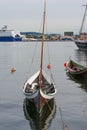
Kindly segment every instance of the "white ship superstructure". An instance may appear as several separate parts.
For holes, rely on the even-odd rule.
[[[6,24],[0,31],[0,41],[8,41],[6,42],[13,41],[22,41],[22,37],[21,37],[20,33],[16,32],[13,30],[8,30]]]

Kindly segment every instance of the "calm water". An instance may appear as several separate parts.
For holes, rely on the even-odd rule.
[[[29,43],[23,42],[25,43],[0,43],[0,130],[32,130],[31,125],[31,120],[28,120],[24,111],[23,107],[25,98],[22,91],[24,83],[29,76],[38,70],[38,64],[40,51],[36,50],[38,53],[34,58],[33,54],[35,47],[36,44],[33,42],[27,42]],[[49,126],[47,130],[54,130],[52,129],[58,130],[62,130],[62,126],[63,126],[59,109],[60,107],[61,109],[63,121],[68,127],[68,130],[87,130],[87,88],[86,84],[82,84],[71,80],[70,79],[66,74],[64,68],[64,62],[66,62],[69,58],[70,57],[76,61],[83,64],[87,64],[87,53],[83,51],[79,51],[75,44],[72,42],[49,42],[50,58],[52,65],[52,70],[54,78],[55,83],[58,91],[55,97],[56,109],[56,111],[54,115],[52,120],[50,122]],[[10,73],[10,68],[15,67],[17,71],[14,74]],[[32,60],[32,56],[36,64],[32,66],[31,64]],[[46,56],[45,58],[45,62],[47,62]],[[38,49],[40,44],[41,43],[38,43]],[[31,68],[33,67],[33,71],[31,71],[32,69]],[[37,129],[32,129],[35,130]]]

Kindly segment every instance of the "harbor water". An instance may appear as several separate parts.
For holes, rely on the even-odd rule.
[[[2,42],[0,44],[0,130],[39,130],[34,127],[30,127],[35,125],[32,119],[28,118],[25,113],[24,109],[24,105],[25,97],[23,94],[23,87],[26,80],[39,69],[39,62],[40,48],[41,42],[38,42],[38,46],[35,52],[36,42],[10,42],[6,43]],[[51,62],[51,66],[53,75],[57,90],[57,94],[55,96],[55,101],[56,107],[54,115],[51,118],[51,120],[48,124],[47,128],[42,130],[63,130],[63,126],[67,126],[68,130],[87,130],[87,86],[85,82],[79,82],[72,80],[67,76],[65,71],[64,64],[66,62],[71,58],[81,64],[86,65],[87,63],[87,52],[78,50],[78,49],[74,42],[68,42],[70,41],[66,42],[48,42],[47,44],[49,47],[49,57]],[[45,49],[44,56],[45,54],[44,60],[46,64],[44,64],[45,69],[47,65],[48,64],[46,56],[47,56],[48,51],[44,48]],[[15,73],[11,73],[11,68],[13,67],[17,68],[16,69]],[[32,54],[34,54],[33,52],[38,53],[34,55]]]

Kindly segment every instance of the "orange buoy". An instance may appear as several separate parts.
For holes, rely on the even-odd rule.
[[[12,73],[16,71],[16,68],[12,68],[11,70],[11,74]]]
[[[47,66],[48,69],[51,69],[51,65],[49,63]]]

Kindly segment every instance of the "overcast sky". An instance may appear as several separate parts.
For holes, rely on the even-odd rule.
[[[8,25],[8,28],[11,29],[15,29],[21,31],[37,31],[37,33],[40,29],[41,22],[43,13],[43,6],[44,0],[0,0],[0,27],[1,29],[3,25]],[[50,33],[61,33],[65,31],[70,31],[79,32],[79,31],[85,8],[85,7],[81,5],[86,4],[87,4],[87,0],[46,0],[46,20],[47,32]]]

